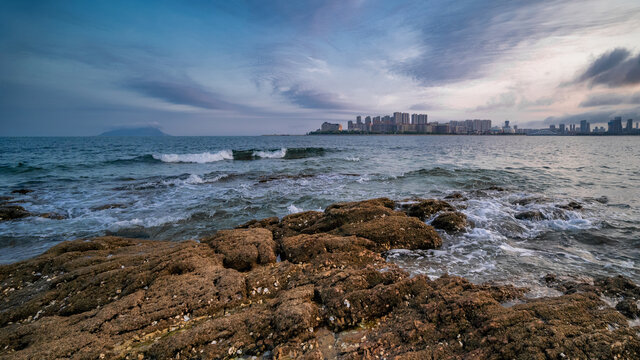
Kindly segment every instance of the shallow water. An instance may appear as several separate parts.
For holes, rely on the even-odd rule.
[[[39,254],[60,241],[115,232],[157,239],[195,239],[219,229],[232,227],[248,220],[306,210],[319,210],[336,201],[356,200],[385,196],[398,200],[413,197],[440,197],[460,191],[468,200],[455,202],[476,226],[461,235],[443,235],[444,247],[431,251],[392,251],[388,257],[412,272],[438,276],[444,273],[462,275],[475,282],[493,281],[527,285],[538,291],[539,279],[547,273],[583,278],[599,275],[623,274],[640,283],[640,137],[415,136],[288,136],[276,137],[52,138],[0,138],[0,196],[12,196],[31,212],[56,212],[68,216],[64,221],[36,217],[0,223],[0,262],[9,263]],[[524,210],[539,210],[550,219],[541,221],[516,220],[515,215]],[[577,200],[584,209],[568,210],[557,207]],[[35,190],[25,195],[8,194],[19,187]],[[107,204],[118,204],[118,208],[97,209]],[[507,191],[491,189],[497,186]]]

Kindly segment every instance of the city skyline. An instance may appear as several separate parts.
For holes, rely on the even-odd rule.
[[[570,2],[543,1],[534,3],[465,1],[454,4],[444,1],[322,1],[168,2],[128,1],[91,2],[13,1],[0,4],[0,117],[0,135],[93,135],[119,127],[153,126],[175,135],[255,135],[271,133],[305,134],[322,121],[336,122],[370,110],[381,114],[397,108],[428,114],[433,121],[480,118],[516,122],[525,127],[547,127],[551,124],[578,124],[583,118],[602,127],[613,117],[640,119],[640,26],[640,2],[627,0]]]
[[[522,135],[640,135],[640,123],[629,119],[624,120],[619,116],[607,121],[607,128],[593,124],[584,118],[577,124],[550,124],[548,128],[520,128],[509,120],[505,120],[503,126],[497,125],[492,127],[492,119],[470,119],[428,122],[428,114],[394,112],[393,115],[378,115],[374,116],[366,115],[363,122],[362,115],[356,115],[356,121],[348,120],[346,129],[339,123],[323,122],[319,129],[309,132],[308,135],[327,134],[446,134],[469,135],[501,135],[505,134]]]

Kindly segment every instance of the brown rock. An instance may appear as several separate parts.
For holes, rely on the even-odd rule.
[[[445,276],[433,281],[425,276],[410,276],[396,265],[386,262],[379,253],[385,240],[327,234],[304,234],[280,239],[284,261],[259,264],[261,250],[273,254],[271,230],[254,228],[216,233],[207,243],[154,241],[107,237],[61,243],[37,258],[0,267],[0,358],[5,359],[136,359],[140,358],[225,359],[260,357],[279,359],[380,359],[558,359],[563,358],[640,359],[640,340],[637,327],[630,327],[628,319],[620,313],[629,310],[640,289],[624,277],[596,279],[593,284],[565,282],[553,276],[544,277],[550,287],[562,284],[568,294],[552,298],[528,299],[522,296],[526,290],[511,286],[476,285],[456,276]],[[397,225],[420,220],[404,216],[387,216],[360,223],[346,224],[337,229],[360,227],[401,232]],[[248,253],[258,252],[246,273],[223,266],[234,244]],[[623,299],[618,310],[609,307],[602,301],[601,295]]]
[[[415,203],[405,204],[401,207],[409,216],[416,217],[424,221],[439,212],[446,211],[455,211],[455,208],[447,202],[441,200],[431,199],[425,199]]]
[[[317,220],[314,225],[304,230],[304,232],[309,233],[328,232],[346,224],[350,224],[361,223],[372,220],[392,216],[405,216],[404,214],[393,210],[383,206],[367,204],[363,206],[357,205],[353,206],[333,207],[327,208],[323,217]]]
[[[431,249],[440,247],[442,242],[440,237],[432,226],[427,225],[416,218],[400,216],[389,216],[366,222],[350,224],[345,225],[331,232],[338,235],[354,235],[368,239],[376,243],[382,249],[387,250],[395,248],[410,249]]]
[[[300,234],[301,232],[310,227],[323,217],[323,213],[315,211],[305,211],[307,212],[296,213],[288,215],[282,218],[277,228],[273,230],[275,239],[280,239],[287,236],[292,236]]]
[[[2,205],[0,208],[0,221],[18,219],[26,217],[33,215],[25,210],[22,206],[16,205]]]
[[[460,212],[454,211],[456,212],[446,212],[439,215],[431,222],[432,226],[437,229],[441,229],[450,232],[458,232],[464,230],[467,224],[467,220],[466,215]]]
[[[276,262],[276,245],[271,232],[266,229],[255,228],[253,229],[245,229],[223,230],[218,231],[213,237],[202,240],[211,246],[215,251],[224,255],[224,265],[239,271],[246,271],[258,264],[266,264]]]

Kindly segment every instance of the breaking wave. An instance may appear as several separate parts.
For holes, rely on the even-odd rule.
[[[283,148],[279,149],[260,149],[238,150],[223,150],[213,153],[207,152],[191,154],[156,154],[152,155],[153,159],[169,163],[209,163],[226,160],[247,160],[270,159],[299,159],[320,156],[324,155],[326,149],[320,148]],[[146,161],[149,158],[143,157]]]

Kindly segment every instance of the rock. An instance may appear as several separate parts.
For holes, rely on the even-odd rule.
[[[22,195],[33,192],[35,190],[27,189],[17,189],[10,192],[13,194],[22,194]]]
[[[120,209],[125,208],[128,206],[127,205],[119,203],[111,203],[109,204],[105,204],[100,206],[92,207],[91,210],[94,211],[100,211],[110,209]]]
[[[397,212],[387,207],[373,204],[356,204],[358,205],[335,207],[332,206],[326,209],[324,215],[320,218],[311,226],[303,231],[306,233],[328,232],[347,224],[352,224],[361,223],[381,218],[392,216],[405,216],[403,213]]]
[[[367,239],[321,234],[303,234],[282,239],[290,261],[257,265],[243,273],[223,267],[224,257],[206,243],[155,241],[107,237],[61,243],[37,258],[0,267],[0,282],[3,299],[0,303],[0,356],[15,359],[48,358],[205,358],[230,359],[265,355],[274,359],[375,358],[417,359],[428,358],[562,358],[561,354],[569,358],[637,358],[640,353],[640,340],[623,315],[604,305],[598,294],[589,291],[551,298],[527,299],[522,296],[526,290],[508,286],[475,285],[459,277],[445,276],[435,280],[420,275],[412,277],[374,252],[377,244]],[[596,280],[594,290],[631,294],[638,288],[624,277]],[[216,235],[220,241],[234,237],[242,239],[269,231],[262,229],[245,229]],[[517,305],[505,308],[502,303],[519,298]]]
[[[224,266],[240,271],[245,271],[249,270],[258,264],[266,264],[276,262],[276,245],[271,232],[266,229],[257,228],[249,229],[219,230],[213,237],[202,240],[210,245],[217,253],[223,254]]]
[[[433,220],[431,224],[434,228],[444,230],[448,232],[458,232],[464,230],[467,224],[467,219],[466,215],[460,212],[455,211],[449,211],[451,212],[446,212],[439,215]]]
[[[67,216],[62,214],[51,212],[49,213],[42,213],[38,215],[39,217],[51,219],[55,220],[59,220],[66,219],[67,217]]]
[[[545,215],[540,211],[538,210],[530,210],[532,211],[527,211],[521,212],[515,215],[515,218],[519,220],[540,221],[546,219]]]
[[[492,191],[500,191],[498,192],[506,191],[506,189],[502,187],[498,186],[490,186],[486,188],[483,190]]]
[[[25,210],[22,206],[14,205],[0,205],[0,221],[19,219],[33,215]]]
[[[640,310],[637,305],[637,300],[626,298],[628,299],[624,299],[617,303],[615,308],[628,318],[633,319],[640,317]]]
[[[523,198],[517,199],[511,202],[512,204],[524,206],[528,205],[532,203],[544,203],[550,201],[548,198],[542,197],[526,197],[528,198]]]
[[[293,236],[298,234],[310,227],[323,217],[323,213],[316,211],[308,211],[304,212],[298,213],[288,215],[282,218],[277,228],[273,230],[275,239],[280,239],[287,236]]]
[[[36,258],[0,267],[0,358],[15,359],[95,358],[116,359],[227,359],[260,357],[278,359],[375,359],[558,359],[563,358],[640,359],[640,339],[626,316],[633,315],[632,301],[640,296],[638,285],[623,277],[597,279],[592,283],[576,283],[551,275],[544,277],[548,285],[564,289],[564,295],[551,298],[530,299],[524,296],[526,289],[502,285],[477,285],[459,277],[445,275],[434,281],[423,275],[412,276],[380,255],[391,242],[380,232],[390,230],[391,238],[404,231],[414,234],[432,228],[414,217],[387,216],[343,225],[331,232],[352,228],[372,230],[369,238],[322,233],[286,236],[279,240],[283,261],[273,261],[275,244],[270,230],[250,225],[280,226],[280,220],[259,221],[249,224],[247,229],[222,230],[200,243],[192,241],[174,242],[105,237],[61,243]],[[286,219],[292,233],[304,228],[304,219],[314,219],[317,213]],[[617,310],[606,305],[602,296],[622,299]],[[234,267],[238,257],[251,259],[238,272]],[[409,243],[411,235],[400,239]]]
[[[245,228],[271,228],[277,226],[279,222],[279,218],[277,217],[270,217],[260,220],[251,220],[247,222],[244,224],[237,226],[236,228],[240,229]]]
[[[418,218],[424,221],[439,212],[446,211],[455,211],[455,208],[447,202],[441,200],[431,199],[420,200],[420,201],[416,203],[404,204],[402,206],[403,211],[405,211],[407,215]]]
[[[0,202],[7,202],[13,199],[13,197],[9,196],[0,196]]]
[[[570,201],[569,203],[562,205],[558,205],[558,207],[563,209],[570,210],[577,210],[582,209],[583,206],[579,203],[575,201]]]
[[[325,209],[325,213],[333,209],[349,209],[365,207],[385,207],[389,209],[394,209],[395,205],[394,201],[387,198],[376,198],[367,200],[351,202],[343,202],[335,203],[329,206]]]
[[[397,249],[433,249],[442,246],[442,240],[432,226],[427,225],[418,219],[413,217],[397,216],[389,216],[365,222],[344,225],[330,233],[340,235],[353,235],[371,240],[377,244],[382,250]]]
[[[287,237],[282,240],[283,258],[295,263],[307,263],[315,261],[324,262],[328,260],[335,262],[337,256],[332,257],[331,254],[339,254],[341,263],[358,264],[370,260],[370,254],[364,254],[365,250],[373,250],[377,248],[377,243],[366,239],[353,236],[345,237],[327,234],[303,234],[291,237]],[[349,255],[348,259],[344,259],[344,255]]]
[[[464,195],[458,192],[454,192],[456,193],[452,193],[444,197],[444,199],[453,200],[457,200],[464,201],[468,200]]]

